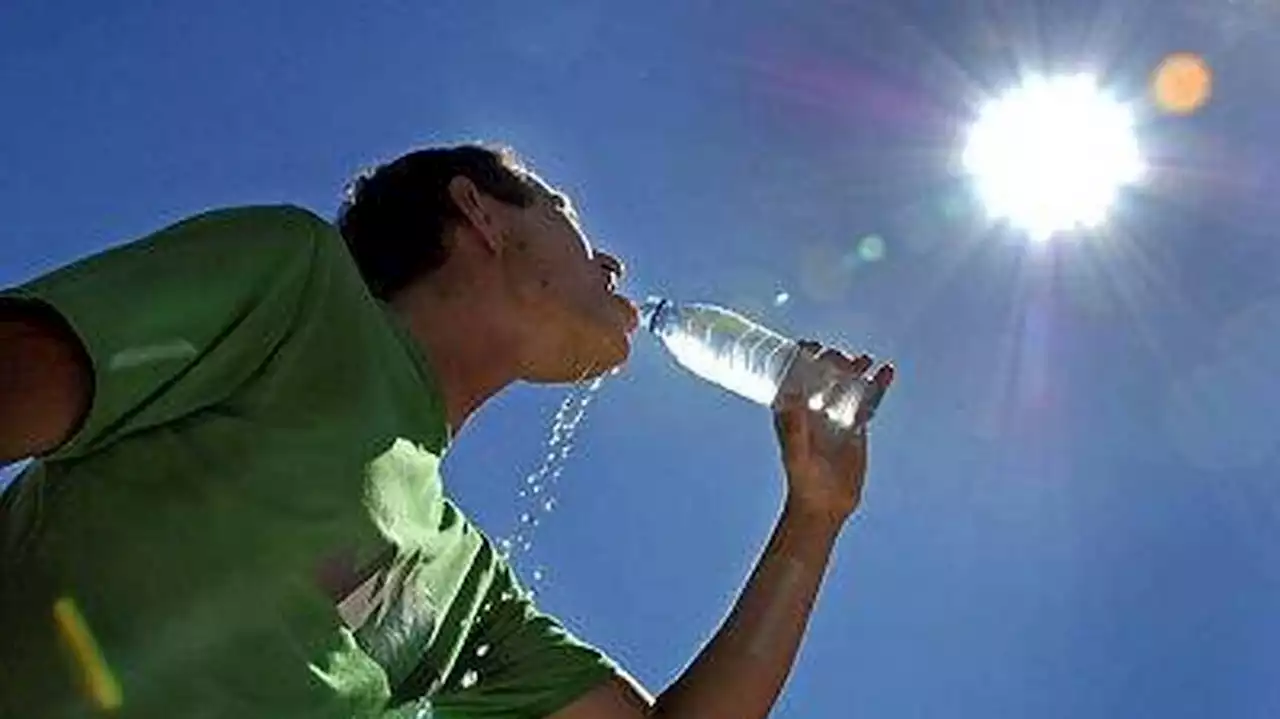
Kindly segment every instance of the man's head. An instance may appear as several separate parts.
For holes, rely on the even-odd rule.
[[[387,302],[450,293],[463,305],[472,297],[476,311],[501,312],[518,334],[517,349],[522,379],[538,382],[570,381],[603,373],[625,361],[636,321],[635,306],[614,292],[623,267],[614,257],[593,250],[582,232],[570,201],[523,166],[509,150],[468,145],[413,151],[356,180],[337,223],[364,280],[375,296]],[[430,287],[434,292],[413,292]]]

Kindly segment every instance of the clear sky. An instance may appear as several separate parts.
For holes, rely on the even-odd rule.
[[[1096,0],[737,3],[706,0],[486,2],[480,0],[106,3],[54,0],[0,8],[0,284],[10,284],[212,206],[291,201],[330,215],[351,173],[421,143],[474,139],[508,141],[575,199],[596,242],[629,260],[629,291],[720,302],[745,310],[783,330],[895,357],[901,373],[875,424],[870,486],[863,509],[845,534],[778,717],[1280,717],[1280,245],[1277,240],[1280,14],[1264,2]],[[768,413],[684,374],[645,337],[626,372],[606,383],[588,413],[522,569],[550,609],[657,691],[673,678],[721,619],[773,522],[783,488]],[[956,174],[957,139],[979,98],[1033,69],[1089,69],[1142,109],[1147,76],[1166,52],[1201,52],[1217,73],[1212,101],[1190,118],[1143,112],[1143,143],[1155,169],[1146,186],[1125,196],[1111,231],[1038,247],[986,221]],[[463,506],[497,535],[519,514],[518,485],[540,463],[562,389],[517,388],[485,409],[447,458],[447,481]],[[883,256],[855,251],[870,234],[883,239]]]

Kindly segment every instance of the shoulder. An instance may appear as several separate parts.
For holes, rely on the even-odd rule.
[[[313,211],[302,206],[291,204],[237,206],[212,209],[188,217],[162,230],[159,234],[180,233],[200,233],[215,231],[265,241],[275,238],[286,240],[292,238],[310,240],[341,240],[336,227]]]
[[[311,210],[296,204],[264,204],[214,208],[189,216],[157,231],[137,244],[136,249],[147,255],[163,248],[161,253],[176,262],[211,263],[224,270],[235,267],[244,267],[252,274],[255,270],[277,272],[291,267],[304,274],[311,274],[321,267],[343,264],[347,254],[344,242],[335,225]]]

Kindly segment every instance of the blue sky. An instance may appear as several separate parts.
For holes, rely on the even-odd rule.
[[[330,3],[95,3],[54,0],[0,9],[0,213],[0,284],[10,284],[211,206],[288,200],[330,214],[352,172],[418,144],[469,139],[506,140],[575,198],[596,241],[630,262],[630,291],[729,303],[787,331],[893,356],[901,375],[874,428],[872,477],[864,508],[845,534],[779,717],[1273,717],[1280,714],[1280,493],[1280,379],[1280,251],[1276,223],[1277,15],[1265,2],[1170,2],[797,3],[567,0],[543,4],[465,1]],[[626,372],[607,383],[590,409],[524,570],[545,566],[544,603],[657,691],[675,676],[722,617],[773,523],[783,487],[767,412],[686,376],[645,337]],[[1188,119],[1143,113],[1143,143],[1157,170],[1146,186],[1124,198],[1112,232],[1041,247],[986,222],[955,172],[956,141],[980,96],[1014,81],[1020,69],[1091,69],[1141,107],[1148,74],[1166,52],[1202,52],[1217,72],[1211,104]],[[447,481],[466,509],[497,534],[514,522],[520,479],[538,466],[562,390],[519,387],[488,406],[449,456]],[[885,239],[879,262],[840,263],[868,233]]]

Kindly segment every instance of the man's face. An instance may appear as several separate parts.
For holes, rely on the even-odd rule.
[[[525,379],[534,382],[556,382],[575,381],[600,375],[625,362],[630,352],[630,334],[635,330],[638,318],[636,306],[616,292],[623,268],[616,258],[593,249],[581,229],[576,212],[568,198],[534,179],[536,198],[528,208],[513,208],[508,223],[508,242],[503,255],[504,267],[516,306],[528,325],[527,356],[523,358]]]

